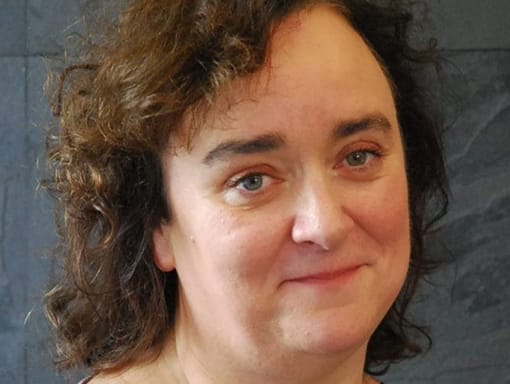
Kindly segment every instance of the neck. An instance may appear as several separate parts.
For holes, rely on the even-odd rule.
[[[323,355],[299,353],[272,352],[253,354],[243,360],[251,363],[246,365],[232,363],[240,360],[238,355],[234,356],[207,345],[197,345],[182,335],[169,336],[159,360],[162,377],[179,384],[217,384],[236,383],[253,384],[257,383],[276,384],[373,384],[377,382],[363,374],[366,345],[349,352],[333,355]]]

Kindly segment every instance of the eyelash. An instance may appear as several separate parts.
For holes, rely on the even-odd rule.
[[[367,146],[369,147],[360,147],[353,150],[351,150],[344,156],[343,157],[342,161],[342,165],[346,162],[348,157],[353,154],[357,153],[361,153],[368,154],[374,157],[372,161],[368,160],[367,160],[369,163],[373,161],[374,159],[378,159],[382,157],[383,157],[384,153],[378,148],[371,146]],[[364,165],[356,166],[352,166],[348,165],[346,166],[355,171],[362,171],[367,168],[370,167],[370,164],[363,164]]]
[[[230,188],[238,188],[241,184],[249,179],[257,176],[262,178],[262,182],[264,183],[264,179],[271,177],[263,173],[259,172],[251,172],[235,178],[231,179],[227,182],[227,187]],[[255,191],[251,191],[243,188],[243,192],[249,193],[253,192],[257,192]]]

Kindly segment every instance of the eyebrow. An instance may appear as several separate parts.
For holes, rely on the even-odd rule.
[[[270,152],[280,148],[284,145],[285,141],[280,135],[271,133],[269,134],[264,134],[248,140],[232,140],[224,142],[220,144],[210,151],[207,154],[202,161],[203,164],[210,165],[217,161],[222,160],[231,155],[236,154],[234,155],[250,154]]]
[[[231,140],[221,143],[208,152],[202,161],[203,164],[210,165],[218,161],[224,160],[231,155],[258,154],[274,151],[284,146],[285,140],[282,136],[275,133],[267,133],[248,140]],[[359,119],[349,120],[338,124],[332,132],[332,138],[336,140],[345,138],[367,130],[376,130],[381,131],[388,135],[391,131],[391,125],[388,119],[382,114],[374,114]]]
[[[333,139],[337,139],[336,140],[348,137],[367,130],[374,130],[381,131],[386,134],[391,133],[391,124],[387,118],[384,115],[377,113],[358,119],[346,121],[341,123],[336,126],[332,133]]]

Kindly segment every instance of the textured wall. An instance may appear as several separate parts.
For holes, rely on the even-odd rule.
[[[38,159],[43,159],[44,145],[42,122],[49,120],[49,114],[43,94],[42,87],[45,78],[46,66],[41,56],[51,56],[59,52],[65,36],[71,33],[79,15],[79,5],[73,0],[0,0],[0,259],[0,384],[20,383],[45,384],[63,382],[62,378],[57,379],[52,371],[49,355],[51,347],[47,340],[47,326],[41,311],[41,295],[51,273],[53,267],[46,255],[54,239],[52,221],[51,204],[42,194],[36,191],[37,179],[43,174],[37,165]]]
[[[444,142],[452,192],[450,210],[440,226],[440,230],[429,248],[449,255],[453,262],[445,266],[432,277],[432,284],[421,291],[420,302],[414,308],[417,318],[429,325],[434,342],[432,350],[422,358],[395,366],[384,381],[394,384],[415,383],[453,384],[510,383],[510,22],[510,2],[503,0],[477,1],[427,0],[428,10],[425,16],[433,23],[425,34],[436,37],[443,57],[436,75],[429,76],[432,94],[436,95],[436,104],[444,113],[447,130],[444,136]]]
[[[438,37],[443,58],[437,74],[428,73],[426,77],[438,106],[445,114],[447,163],[452,185],[451,211],[442,222],[434,241],[429,241],[429,248],[444,253],[447,248],[454,261],[445,266],[432,277],[432,284],[420,291],[420,301],[413,309],[417,317],[429,325],[435,342],[432,350],[422,358],[394,366],[385,379],[389,383],[449,384],[510,383],[510,30],[510,3],[506,0],[462,0],[425,0],[427,11],[417,4],[417,9],[428,23],[422,34]],[[41,312],[40,295],[54,268],[45,253],[54,239],[51,221],[50,202],[36,191],[37,179],[42,174],[36,165],[44,147],[41,123],[48,120],[48,113],[42,93],[45,71],[43,57],[60,53],[64,38],[77,28],[80,10],[78,0],[0,0],[0,309],[0,383],[44,384],[64,382],[63,378],[52,373],[49,356],[50,346],[47,342],[47,328]]]

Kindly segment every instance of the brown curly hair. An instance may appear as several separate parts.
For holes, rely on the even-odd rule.
[[[151,247],[152,230],[163,220],[172,219],[163,199],[159,155],[164,145],[173,138],[184,114],[211,103],[220,88],[235,78],[252,74],[263,66],[268,53],[268,45],[275,26],[291,13],[319,3],[326,3],[338,7],[373,50],[394,86],[394,95],[404,140],[412,229],[411,267],[404,288],[370,340],[365,367],[366,372],[383,372],[391,362],[419,354],[422,348],[414,341],[417,330],[428,337],[421,328],[408,321],[405,314],[418,282],[430,264],[423,253],[423,239],[432,222],[444,213],[447,201],[443,161],[436,127],[424,111],[422,96],[414,78],[416,64],[433,58],[433,48],[420,52],[409,48],[407,31],[411,16],[399,1],[389,1],[385,6],[362,0],[135,0],[130,2],[105,34],[91,38],[87,49],[62,74],[53,111],[60,116],[59,131],[48,136],[48,154],[51,177],[43,183],[56,198],[57,227],[60,238],[58,253],[63,263],[63,272],[55,286],[46,295],[47,314],[56,331],[59,368],[85,366],[97,371],[125,368],[141,357],[152,359],[160,351],[164,336],[172,327],[177,299],[177,277],[175,272],[163,273],[153,263]],[[433,211],[426,211],[431,199],[435,202]],[[188,131],[183,133],[189,140],[194,132]],[[189,129],[200,129],[198,123]]]

